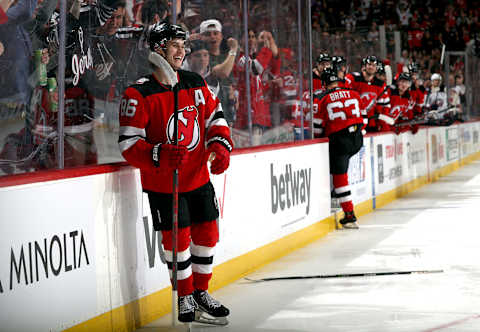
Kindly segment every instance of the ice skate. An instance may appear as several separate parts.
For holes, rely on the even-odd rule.
[[[178,299],[178,320],[181,322],[186,323],[190,323],[194,321],[195,319],[195,312],[197,308],[197,306],[193,297],[193,295],[188,295],[184,296],[180,296]]]
[[[229,315],[229,310],[218,301],[209,295],[207,291],[194,290],[193,297],[198,307],[195,313],[195,321],[201,323],[216,325],[227,325],[228,321],[226,317]]]
[[[357,229],[359,228],[356,222],[358,220],[357,219],[353,211],[349,212],[345,212],[345,216],[339,221],[343,228],[346,229]]]

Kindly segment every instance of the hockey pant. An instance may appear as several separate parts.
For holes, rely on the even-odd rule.
[[[329,136],[329,147],[330,169],[333,179],[333,184],[336,196],[339,200],[341,207],[344,212],[353,212],[353,203],[348,178],[348,173],[349,159],[359,151],[363,145],[363,136],[361,132],[361,125],[355,125],[335,133],[334,133]]]

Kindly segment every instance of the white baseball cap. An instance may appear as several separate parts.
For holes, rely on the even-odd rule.
[[[218,20],[214,19],[211,19],[201,22],[200,27],[200,33],[203,33],[209,31],[217,31],[222,32],[222,26],[220,22]]]

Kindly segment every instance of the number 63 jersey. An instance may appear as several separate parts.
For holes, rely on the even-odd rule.
[[[360,95],[354,90],[337,87],[326,91],[319,95],[314,95],[314,101],[318,106],[317,110],[314,114],[314,131],[315,137],[325,136],[327,137],[334,133],[353,125],[364,125],[363,115],[362,117],[363,111]]]

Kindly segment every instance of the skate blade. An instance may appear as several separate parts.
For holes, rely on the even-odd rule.
[[[356,222],[351,222],[353,223],[349,223],[342,225],[343,230],[344,229],[359,229],[359,227]]]
[[[229,323],[226,317],[213,317],[202,311],[196,311],[195,314],[195,322],[205,324],[223,326],[227,325]]]

